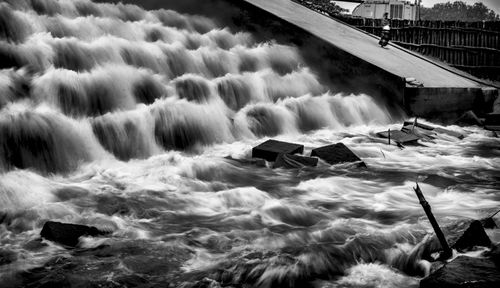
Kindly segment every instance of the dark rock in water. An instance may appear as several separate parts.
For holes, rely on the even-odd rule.
[[[105,234],[105,232],[99,230],[95,227],[82,225],[64,223],[48,221],[44,225],[40,234],[44,238],[51,241],[68,246],[75,247],[79,241],[79,237],[84,236],[97,236]]]
[[[290,154],[303,153],[304,147],[303,145],[285,142],[274,140],[269,140],[257,146],[252,149],[252,158],[261,158],[273,162],[276,160],[279,154]]]
[[[472,222],[467,230],[463,234],[451,247],[459,251],[464,251],[471,250],[475,246],[482,246],[487,247],[491,245],[491,241],[485,232],[482,225],[480,221],[477,220]]]
[[[484,125],[485,125],[485,129],[495,131],[500,131],[500,113],[492,113],[486,115]]]
[[[483,125],[483,121],[477,117],[477,115],[472,111],[467,111],[460,117],[454,122],[456,123],[454,124],[467,126],[472,125],[482,126]]]
[[[463,256],[459,256],[454,260],[421,281],[419,286],[422,288],[453,288],[457,287],[476,288],[489,288],[500,287],[500,269],[489,259],[474,258]]]
[[[9,264],[17,260],[17,254],[14,252],[9,250],[1,249],[0,250],[0,266],[4,265]]]
[[[498,227],[495,221],[492,217],[488,217],[481,220],[481,223],[484,228],[489,229],[493,229],[498,228]]]
[[[414,134],[406,133],[402,131],[396,130],[390,130],[390,134],[389,133],[389,131],[385,131],[377,133],[377,136],[384,138],[389,138],[389,135],[391,140],[392,141],[403,144],[416,144],[420,137]]]
[[[318,160],[318,158],[300,156],[298,155],[280,154],[277,158],[275,163],[274,164],[273,168],[301,168],[305,166],[313,167],[317,166]]]
[[[488,257],[498,266],[496,267],[500,267],[500,244],[498,244],[492,248],[490,252],[484,253],[487,255],[482,255]]]
[[[314,149],[311,152],[311,157],[318,157],[322,159],[331,165],[348,162],[361,162],[360,166],[365,167],[367,166],[361,161],[361,159],[357,156],[348,148],[342,143],[338,143]]]

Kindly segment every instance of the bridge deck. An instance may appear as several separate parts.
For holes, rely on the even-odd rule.
[[[326,16],[320,14],[289,0],[244,0],[247,2],[277,16],[282,19],[301,28],[343,50],[392,74],[407,78],[411,77],[424,84],[425,87],[434,87],[445,88],[449,87],[458,88],[475,88],[483,86],[477,82],[451,72],[404,50],[392,46],[387,49],[381,48],[378,44],[378,40],[358,30]]]

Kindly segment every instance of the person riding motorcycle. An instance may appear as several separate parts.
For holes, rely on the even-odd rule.
[[[384,13],[382,21],[382,33],[381,38],[379,42],[379,45],[382,47],[386,47],[384,46],[388,45],[390,38],[390,22],[388,18],[388,13]]]

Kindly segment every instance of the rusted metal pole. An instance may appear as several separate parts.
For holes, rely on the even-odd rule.
[[[429,204],[426,200],[417,182],[417,185],[414,189],[415,193],[416,193],[421,205],[423,208],[430,222],[439,241],[443,249],[443,252],[440,257],[444,260],[451,258],[452,254],[452,249],[450,248],[444,235],[431,210],[431,206]]]

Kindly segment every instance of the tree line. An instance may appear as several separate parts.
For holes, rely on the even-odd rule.
[[[472,6],[462,1],[454,1],[456,2],[439,3],[430,8],[422,7],[421,6],[420,15],[421,20],[430,20],[453,21],[468,21],[472,22],[479,21],[500,21],[500,16],[486,6],[481,2],[474,3]]]

